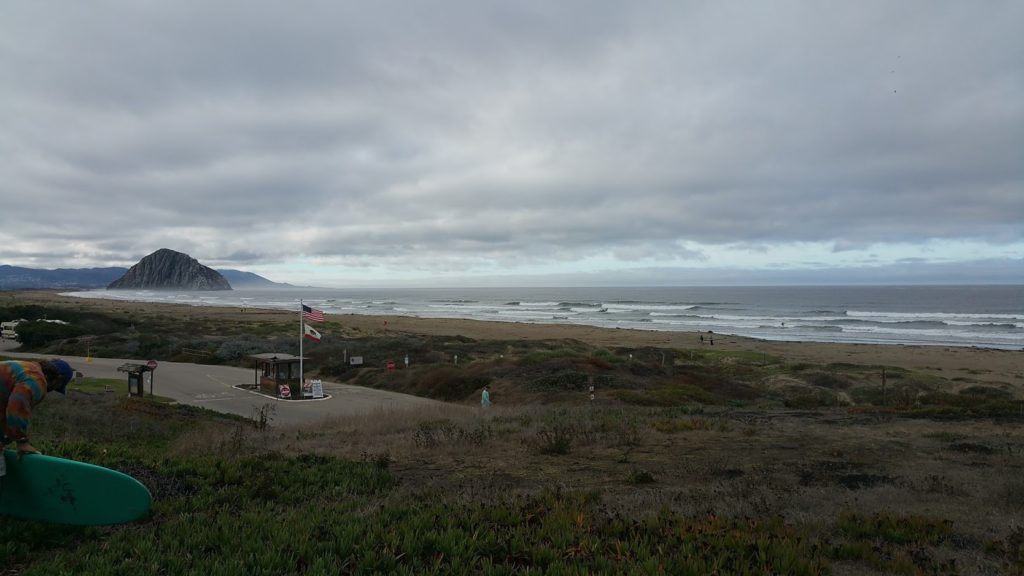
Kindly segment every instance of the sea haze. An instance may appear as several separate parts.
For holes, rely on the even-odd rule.
[[[333,314],[399,315],[429,318],[461,318],[497,321],[581,325],[663,331],[732,334],[770,340],[964,346],[1011,349],[1024,348],[1024,286],[804,286],[794,287],[515,288],[359,289],[281,289],[235,290],[229,292],[91,291],[68,293],[80,297],[247,308],[298,310],[299,300]]]

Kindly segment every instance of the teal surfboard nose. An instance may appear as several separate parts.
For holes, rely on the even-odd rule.
[[[148,489],[133,477],[104,467],[45,455],[29,454],[18,460],[15,450],[4,450],[6,475],[0,479],[0,514],[31,520],[74,525],[102,525],[123,524],[144,518],[150,510],[152,498]]]

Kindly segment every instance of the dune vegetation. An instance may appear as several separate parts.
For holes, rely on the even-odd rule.
[[[936,371],[860,363],[808,363],[765,352],[651,346],[609,347],[572,340],[487,340],[423,334],[371,334],[340,325],[329,331],[334,337],[312,351],[311,367],[327,380],[413,393],[450,401],[445,407],[347,417],[300,427],[275,425],[272,403],[246,419],[145,398],[126,398],[113,381],[86,381],[65,398],[40,404],[33,424],[35,445],[48,453],[123,470],[149,486],[155,501],[150,518],[130,526],[71,528],[4,518],[0,525],[0,574],[597,574],[1024,574],[1024,415],[1017,390],[961,371],[937,376]],[[55,308],[42,313],[69,318],[71,329],[33,341],[30,348],[46,353],[125,357],[125,352],[161,359],[222,363],[242,362],[228,351],[290,343],[288,322],[272,320],[213,322],[160,313],[123,319],[109,312]],[[378,361],[352,368],[341,359],[355,351],[371,359],[411,357],[410,368],[389,372]],[[478,406],[479,388],[489,383],[495,405],[486,411]]]

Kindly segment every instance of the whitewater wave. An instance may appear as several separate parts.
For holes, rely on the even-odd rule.
[[[921,313],[899,312],[883,312],[848,310],[846,316],[856,318],[886,318],[909,319],[925,319],[945,321],[950,320],[973,321],[1024,321],[1024,314],[997,314],[975,313],[949,313],[935,312]]]
[[[823,290],[815,293],[815,303],[804,307],[787,292],[784,298],[773,300],[774,291],[741,291],[747,303],[735,303],[728,297],[717,300],[699,297],[688,300],[630,298],[629,288],[620,290],[626,298],[617,298],[614,291],[561,290],[488,291],[471,289],[443,294],[408,291],[322,291],[316,294],[306,291],[237,291],[229,293],[200,293],[150,291],[96,291],[73,293],[68,295],[108,299],[176,303],[192,305],[297,310],[300,299],[329,313],[388,314],[444,318],[462,318],[511,322],[554,323],[669,331],[707,331],[774,340],[794,340],[979,346],[1016,349],[1024,348],[1024,311],[1013,289],[998,298],[976,303],[969,292],[948,312],[916,311],[928,303],[901,294],[876,302],[895,311],[879,310],[838,300],[847,296]],[[851,297],[864,301],[866,297],[855,292]]]

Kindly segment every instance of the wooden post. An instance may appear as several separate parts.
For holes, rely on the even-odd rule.
[[[884,367],[882,370],[882,407],[889,403],[886,402],[886,370]]]

